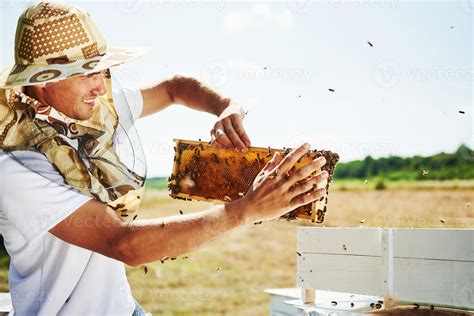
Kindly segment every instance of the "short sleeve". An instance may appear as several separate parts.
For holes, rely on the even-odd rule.
[[[139,88],[125,88],[113,91],[113,99],[119,118],[119,119],[124,126],[131,126],[141,115],[143,108],[143,98],[141,92]]]
[[[36,238],[42,236],[85,203],[91,199],[91,197],[81,193],[65,183],[61,176],[47,159],[40,153],[30,151],[19,161],[0,150],[0,210],[9,223],[14,226],[25,239],[29,243]],[[35,170],[42,170],[37,173],[29,167],[34,166]]]

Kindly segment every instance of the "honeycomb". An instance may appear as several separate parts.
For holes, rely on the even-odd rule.
[[[175,139],[175,154],[172,175],[167,179],[171,197],[186,200],[195,200],[219,203],[227,203],[243,197],[249,189],[257,175],[272,157],[275,152],[279,152],[284,156],[289,153],[292,149],[278,149],[254,147],[250,147],[246,154],[232,150],[215,148],[206,142]],[[326,195],[318,201],[302,206],[282,216],[282,218],[290,220],[300,218],[319,223],[323,223],[326,212],[329,188],[335,166],[339,159],[338,155],[329,151],[322,151],[312,150],[300,159],[289,173],[291,173],[318,157],[325,156],[327,163],[322,169],[330,173],[326,186]]]

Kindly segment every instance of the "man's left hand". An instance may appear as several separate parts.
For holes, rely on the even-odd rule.
[[[246,114],[243,108],[239,105],[231,101],[229,105],[220,115],[211,132],[211,143],[218,148],[225,148],[238,150],[245,153],[249,150],[246,148],[250,146],[250,140],[243,126],[242,122]]]

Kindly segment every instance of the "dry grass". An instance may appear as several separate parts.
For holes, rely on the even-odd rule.
[[[237,230],[221,239],[190,254],[188,259],[179,258],[174,261],[152,263],[147,265],[149,273],[145,274],[142,267],[127,268],[128,277],[135,297],[146,309],[156,315],[268,315],[268,296],[262,291],[266,288],[279,287],[293,287],[295,283],[296,257],[296,229],[298,225],[310,223],[273,221]],[[331,191],[326,226],[345,226],[450,227],[474,227],[474,206],[467,207],[465,203],[472,202],[472,190],[431,189],[423,190],[347,191]],[[178,214],[180,209],[186,213],[203,209],[210,205],[202,202],[187,202],[170,199],[165,191],[149,190],[146,195],[141,212],[141,218],[157,217]],[[363,218],[364,224],[359,223]]]
[[[307,222],[270,221],[259,225],[239,229],[221,239],[190,254],[187,259],[181,257],[174,261],[156,262],[147,265],[148,273],[144,273],[144,267],[127,267],[128,278],[135,298],[150,312],[157,315],[269,315],[269,297],[262,291],[266,288],[283,287],[291,287],[295,286],[296,260],[296,230],[298,225],[312,225]],[[423,189],[392,189],[380,191],[366,190],[335,190],[329,194],[329,209],[326,220],[325,226],[361,226],[372,227],[385,226],[408,227],[474,227],[474,202],[472,190],[460,189],[436,185]],[[189,213],[207,208],[209,204],[202,202],[188,202],[171,199],[166,191],[148,190],[142,205],[140,218],[152,218],[179,214],[179,210]],[[7,272],[4,268],[0,273],[0,291],[7,291]],[[473,204],[468,208],[467,203]]]

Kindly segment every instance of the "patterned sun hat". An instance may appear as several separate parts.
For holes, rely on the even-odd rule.
[[[0,71],[0,88],[6,88],[31,85],[52,81],[57,81],[74,76],[98,72],[134,59],[147,53],[149,49],[141,47],[129,48],[108,47],[102,34],[88,12],[69,4],[53,2],[41,2],[26,9],[19,18],[15,38],[15,64],[7,69]]]

